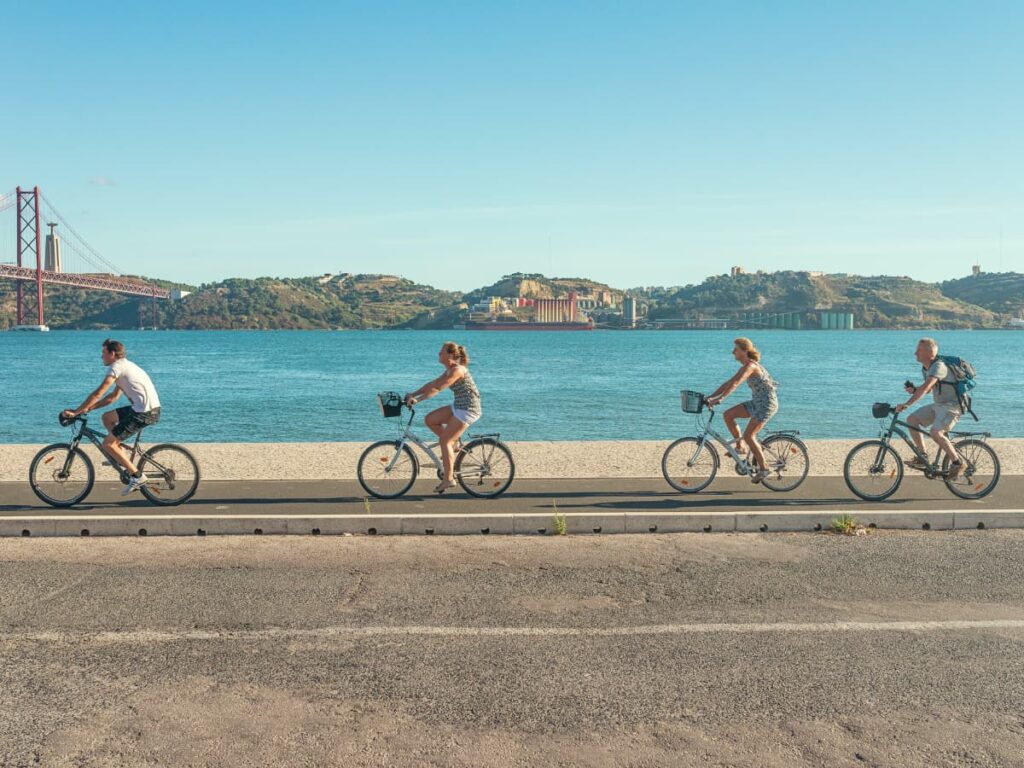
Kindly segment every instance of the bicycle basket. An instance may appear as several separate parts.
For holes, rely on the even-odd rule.
[[[682,407],[683,412],[698,414],[702,412],[705,402],[705,398],[703,394],[698,392],[686,390],[682,390],[680,394]]]
[[[892,413],[892,406],[888,403],[877,402],[872,405],[872,413],[874,417],[880,419],[886,418]]]
[[[386,418],[393,418],[401,416],[401,411],[403,402],[401,396],[395,392],[383,392],[376,395],[382,416]]]

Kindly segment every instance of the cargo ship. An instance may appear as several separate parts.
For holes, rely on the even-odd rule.
[[[594,330],[594,324],[592,320],[584,321],[536,322],[512,320],[468,321],[453,327],[458,330],[501,331],[585,331]]]

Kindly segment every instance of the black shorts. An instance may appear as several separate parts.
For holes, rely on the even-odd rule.
[[[131,406],[124,406],[116,409],[119,420],[110,433],[118,440],[122,441],[140,431],[147,426],[155,424],[159,421],[161,409],[159,407],[143,413],[135,412]]]

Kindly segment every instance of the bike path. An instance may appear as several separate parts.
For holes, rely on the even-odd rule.
[[[0,535],[106,535],[228,533],[344,533],[361,534],[552,533],[555,514],[565,516],[567,532],[590,533],[695,531],[820,531],[839,515],[848,514],[864,525],[886,528],[944,529],[990,527],[1024,527],[1024,476],[1005,476],[988,498],[967,502],[951,495],[942,483],[909,476],[897,494],[886,502],[866,503],[852,496],[841,477],[811,477],[793,493],[773,493],[742,478],[720,478],[706,491],[693,495],[678,494],[656,479],[518,480],[504,496],[490,500],[474,499],[461,492],[432,495],[430,481],[417,484],[413,493],[396,500],[367,499],[356,481],[204,481],[192,501],[178,507],[156,507],[141,497],[121,498],[119,483],[99,482],[86,502],[72,509],[52,509],[37,500],[26,483],[0,483]]]

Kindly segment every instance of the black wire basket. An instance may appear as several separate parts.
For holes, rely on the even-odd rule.
[[[703,394],[698,392],[686,390],[682,390],[680,394],[681,398],[681,403],[683,412],[697,414],[701,413],[705,404],[705,398]]]
[[[877,402],[872,405],[872,413],[875,418],[882,419],[887,418],[892,412],[892,406],[888,403]]]
[[[377,398],[381,413],[384,418],[393,418],[401,416],[403,401],[399,394],[395,392],[382,392],[377,394]]]

